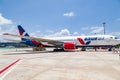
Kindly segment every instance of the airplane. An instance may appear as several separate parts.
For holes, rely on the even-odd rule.
[[[99,35],[83,36],[73,36],[57,37],[47,37],[49,38],[45,37],[40,38],[36,37],[30,37],[28,33],[26,33],[26,32],[22,27],[21,25],[16,26],[18,27],[18,30],[20,35],[7,33],[2,34],[5,35],[19,37],[21,38],[21,41],[20,42],[28,45],[33,47],[33,51],[41,51],[45,50],[45,47],[53,47],[55,48],[54,51],[59,51],[74,50],[79,48],[77,47],[81,47],[81,50],[84,51],[85,51],[87,47],[91,47],[95,48],[95,50],[100,47],[105,47],[110,48],[107,50],[111,51],[113,46],[119,43],[120,43],[120,39],[119,41],[118,38],[116,36],[108,35]],[[15,41],[14,39],[13,41]]]

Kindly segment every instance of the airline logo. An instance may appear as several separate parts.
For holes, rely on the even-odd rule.
[[[99,40],[104,40],[104,37],[86,37],[85,39],[84,37],[84,41],[82,38],[77,38],[78,41],[83,45],[88,45],[92,42],[90,41]]]
[[[18,27],[18,28],[20,35],[27,36],[29,36],[25,31],[19,24]]]
[[[18,29],[21,36],[24,32],[25,32],[23,28],[19,25],[18,24]]]
[[[98,40],[104,40],[104,37],[89,37],[84,39],[86,41]]]
[[[92,42],[90,40],[85,42],[82,38],[77,38],[78,41],[83,45],[88,45]]]

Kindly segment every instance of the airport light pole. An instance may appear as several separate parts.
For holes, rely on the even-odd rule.
[[[103,22],[104,34],[105,35],[106,34],[105,31],[105,24],[107,23]]]

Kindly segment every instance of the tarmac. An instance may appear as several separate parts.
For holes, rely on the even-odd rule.
[[[75,51],[69,52],[53,52],[51,49],[46,51],[37,52],[33,52],[32,49],[28,48],[23,48],[25,49],[10,49],[0,50],[0,80],[120,80],[120,58],[119,54],[111,52],[105,51],[96,51],[96,52],[91,50],[87,51],[79,51],[73,52]]]

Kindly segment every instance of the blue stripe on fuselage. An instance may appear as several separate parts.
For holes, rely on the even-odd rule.
[[[30,39],[27,39],[22,42],[23,43],[30,46],[38,46],[38,44],[34,44]]]

